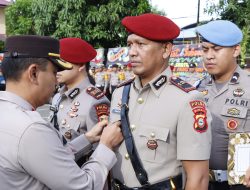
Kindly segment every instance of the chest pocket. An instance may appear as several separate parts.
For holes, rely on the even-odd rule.
[[[248,109],[247,107],[243,107],[230,105],[224,105],[222,109],[221,114],[223,117],[224,123],[228,132],[243,132],[246,124],[247,120],[249,120],[248,115]]]
[[[135,143],[136,141],[137,150],[140,156],[140,159],[146,161],[156,163],[162,163],[166,161],[168,153],[169,139],[169,129],[155,126],[153,127],[148,127],[144,126],[139,128],[135,134]]]

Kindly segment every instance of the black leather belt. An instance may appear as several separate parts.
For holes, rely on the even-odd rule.
[[[114,189],[115,190],[173,190],[182,189],[182,175],[180,175],[175,177],[155,184],[146,185],[139,187],[133,187],[131,188],[126,186],[119,181],[120,180],[115,179],[112,181],[112,185]]]

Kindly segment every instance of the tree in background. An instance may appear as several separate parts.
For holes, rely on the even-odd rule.
[[[243,66],[245,65],[245,59],[248,54],[250,57],[250,0],[221,0],[217,3],[214,2],[214,0],[207,0],[207,9],[205,9],[205,12],[211,15],[216,14],[220,15],[221,19],[228,20],[229,20],[237,24],[242,30],[244,37],[241,46],[242,51],[241,52],[241,61],[240,65]]]
[[[126,45],[126,33],[124,28],[121,24],[121,19],[129,15],[138,15],[142,13],[146,13],[151,12],[152,8],[148,1],[148,0],[80,0],[62,0],[58,1],[44,0],[35,0],[32,5],[33,13],[34,13],[35,27],[36,32],[41,35],[50,35],[58,38],[67,37],[80,37],[86,40],[95,46],[96,48],[101,47],[108,48]]]
[[[32,9],[31,4],[32,6],[32,0],[17,0],[5,9],[6,23],[6,31],[7,35],[27,34],[35,34],[34,27],[33,16]]]
[[[53,36],[57,38],[68,37],[80,37],[88,41],[97,48],[100,47],[108,48],[126,45],[126,34],[125,30],[121,25],[121,19],[127,16],[134,15],[138,15],[143,13],[154,12],[165,15],[164,11],[159,11],[155,8],[151,6],[148,0],[68,0],[52,1],[50,0],[15,0],[6,10],[6,21],[7,35],[28,34],[35,34]]]

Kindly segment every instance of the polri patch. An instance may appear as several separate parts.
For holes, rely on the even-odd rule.
[[[163,84],[165,84],[167,81],[167,77],[163,75],[159,77],[153,84],[153,85],[157,91]]]
[[[194,124],[193,126],[195,130],[196,131],[200,133],[207,131],[208,127],[207,121],[207,117],[206,113],[207,113],[205,105],[205,103],[199,100],[195,100],[190,102],[190,105],[194,114]]]
[[[95,104],[96,114],[98,118],[98,121],[101,121],[104,117],[102,116],[107,116],[108,118],[109,114],[109,107],[108,105],[103,103],[104,104],[100,104],[96,105]]]

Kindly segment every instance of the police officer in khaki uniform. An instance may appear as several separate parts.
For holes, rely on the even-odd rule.
[[[249,82],[250,78],[247,72],[241,69],[237,64],[237,58],[240,53],[240,43],[243,36],[241,30],[232,22],[224,20],[219,20],[215,21],[212,21],[197,28],[197,32],[201,35],[202,41],[203,59],[205,68],[211,77],[203,81],[199,88],[204,93],[207,104],[213,118],[212,127],[212,144],[210,162],[210,169],[211,177],[209,190],[240,189],[247,189],[242,185],[228,185],[227,167],[228,155],[228,141],[230,133],[246,132],[250,132],[249,106],[250,88]]]
[[[196,67],[197,67],[195,63],[189,63],[189,67],[187,79],[185,81],[195,87],[197,87],[200,83],[202,79],[200,73],[196,72]]]
[[[109,78],[106,72],[103,71],[104,66],[103,64],[100,64],[96,65],[96,72],[94,77],[95,81],[95,87],[99,88],[105,95],[107,93],[108,85]]]
[[[111,122],[121,120],[123,134],[125,139],[116,151],[118,159],[117,163],[112,170],[113,178],[113,185],[115,189],[159,189],[163,190],[176,189],[182,189],[182,165],[188,179],[184,182],[186,190],[207,190],[208,186],[208,160],[210,156],[210,145],[211,141],[210,122],[210,117],[203,100],[202,94],[197,91],[189,84],[176,77],[171,77],[172,73],[168,66],[168,61],[173,43],[173,39],[177,37],[180,31],[176,24],[166,17],[154,14],[143,14],[143,15],[127,17],[122,20],[122,23],[129,32],[127,42],[129,49],[129,55],[133,71],[136,75],[135,79],[120,85],[114,92],[112,97],[110,118]]]
[[[131,63],[129,63],[126,65],[125,76],[125,80],[129,80],[135,77],[134,72],[133,74]]]
[[[4,58],[2,65],[2,71],[6,81],[6,91],[0,92],[0,110],[1,114],[0,119],[0,179],[1,189],[34,190],[46,190],[51,189],[55,190],[86,189],[90,190],[103,188],[108,172],[115,163],[116,159],[115,155],[111,149],[121,142],[122,138],[119,126],[116,124],[111,125],[103,129],[103,127],[107,122],[104,121],[100,123],[90,131],[64,146],[62,142],[62,136],[56,129],[43,119],[35,109],[48,101],[55,91],[56,82],[56,74],[58,69],[71,69],[72,65],[56,58],[59,58],[59,41],[51,37],[33,36],[21,36],[12,36],[6,39]],[[99,144],[89,161],[81,169],[75,164],[73,152],[84,152],[89,144],[100,140]],[[100,132],[103,130],[102,136],[100,138]],[[71,153],[68,151],[71,147]]]
[[[67,70],[61,71],[57,73],[57,80],[60,84],[64,84],[60,89],[58,93],[53,97],[52,103],[58,110],[57,117],[57,121],[59,125],[60,132],[64,135],[68,142],[89,130],[99,121],[103,118],[107,118],[109,114],[109,107],[110,103],[108,99],[105,97],[103,92],[93,86],[90,82],[87,73],[86,67],[90,60],[94,59],[96,55],[96,51],[90,44],[83,40],[79,38],[65,38],[60,40],[60,58],[70,63],[74,66],[71,70]]]
[[[111,95],[113,92],[120,83],[120,73],[118,71],[118,66],[117,64],[113,64],[112,66],[112,70],[110,74],[110,78],[109,82],[110,88],[109,88]]]

